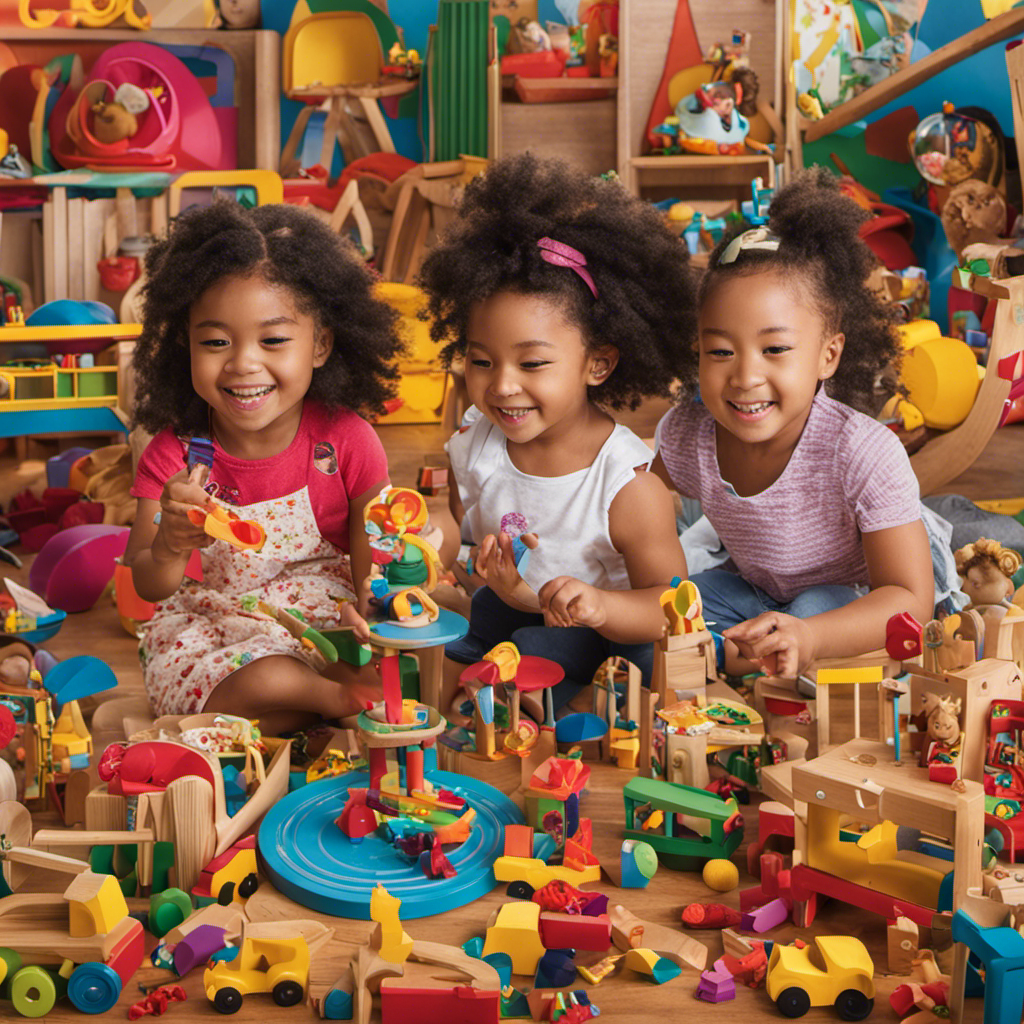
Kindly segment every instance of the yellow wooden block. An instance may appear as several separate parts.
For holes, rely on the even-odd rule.
[[[881,682],[884,677],[884,671],[882,666],[861,666],[852,668],[828,668],[819,669],[816,674],[816,681],[818,685],[876,683]]]
[[[482,957],[499,952],[508,954],[512,961],[512,973],[524,975],[535,975],[538,963],[545,951],[539,932],[540,905],[531,901],[523,901],[506,904],[500,908],[494,923],[487,929]]]

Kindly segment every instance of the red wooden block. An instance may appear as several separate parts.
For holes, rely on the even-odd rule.
[[[602,952],[608,949],[611,944],[610,921],[608,915],[589,916],[542,911],[539,920],[539,930],[542,943],[547,949],[572,949]]]

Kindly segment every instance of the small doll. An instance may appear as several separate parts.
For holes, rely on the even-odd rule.
[[[652,144],[666,152],[681,151],[707,154],[741,155],[752,149],[771,153],[771,147],[749,138],[750,124],[748,117],[756,111],[758,83],[755,73],[747,67],[733,69],[730,79],[706,83],[677,103],[673,117],[652,130]]]
[[[922,754],[922,765],[929,767],[929,780],[950,783],[957,778],[963,735],[958,717],[961,710],[961,700],[948,695],[942,696],[929,692],[922,696],[927,738]]]
[[[1002,621],[1008,618],[1018,618],[1024,615],[1024,610],[1011,600],[1014,596],[1013,576],[1022,566],[1022,557],[1018,552],[988,538],[982,538],[957,550],[954,554],[957,572],[964,578],[960,589],[971,599],[967,609],[978,610],[985,624],[984,657],[1010,657],[1009,648],[999,643]]]

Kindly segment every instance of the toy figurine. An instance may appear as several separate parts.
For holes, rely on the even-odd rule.
[[[666,153],[685,152],[708,154],[740,155],[751,149],[771,153],[771,147],[749,138],[750,124],[748,117],[756,111],[758,84],[756,73],[746,67],[734,67],[729,78],[704,84],[693,93],[682,98],[676,106],[674,116],[654,128],[651,134],[652,145]]]
[[[1009,657],[1008,651],[1001,655],[996,654],[998,643],[997,637],[1004,619],[1022,617],[1024,611],[1014,600],[1013,576],[1022,566],[1022,557],[1018,552],[988,538],[982,538],[954,552],[957,571],[964,578],[961,588],[971,600],[966,610],[978,610],[985,624],[984,648],[979,656],[988,657],[1000,656]]]
[[[260,27],[261,19],[260,0],[215,0],[216,12],[210,27],[222,29],[252,29]]]
[[[929,768],[930,781],[952,782],[959,776],[958,767],[963,739],[959,719],[962,703],[960,699],[949,696],[941,696],[928,692],[922,696],[927,738],[922,753],[921,765]]]

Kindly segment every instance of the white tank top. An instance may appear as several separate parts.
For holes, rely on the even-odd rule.
[[[653,455],[648,446],[627,427],[617,424],[590,467],[560,477],[531,476],[516,469],[508,455],[505,436],[499,428],[482,416],[453,436],[446,445],[472,538],[479,544],[488,533],[498,534],[502,516],[513,511],[525,515],[529,531],[538,533],[539,546],[531,552],[523,577],[536,590],[551,579],[566,574],[603,589],[621,590],[631,589],[624,558],[613,546],[609,533],[609,508],[617,493],[634,478],[636,468],[647,469]]]

